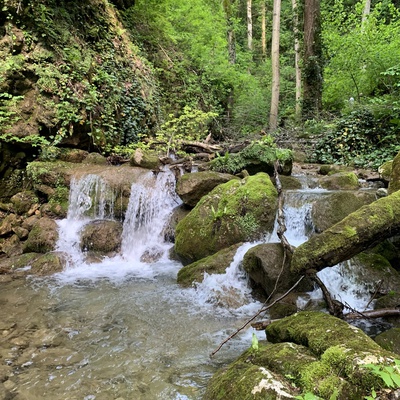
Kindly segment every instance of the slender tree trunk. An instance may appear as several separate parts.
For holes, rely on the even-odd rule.
[[[274,0],[273,7],[273,16],[272,39],[271,51],[272,73],[271,103],[270,114],[269,127],[270,131],[274,131],[277,127],[278,117],[279,101],[280,87],[280,77],[279,54],[280,32],[280,22],[281,4],[281,0]]]
[[[252,0],[247,0],[247,30],[248,46],[249,50],[252,50],[253,48],[253,34],[252,15]]]
[[[294,43],[295,57],[295,70],[296,84],[295,101],[296,99],[295,114],[298,119],[301,115],[301,79],[300,56],[300,48],[299,33],[300,35],[299,28],[298,7],[297,0],[292,0],[293,16]]]
[[[318,116],[322,106],[322,56],[321,31],[320,0],[305,0],[304,7],[304,54],[302,74],[303,78],[303,99],[302,114],[304,120],[311,119]]]
[[[364,9],[363,8],[362,19],[362,31],[364,31],[364,26],[368,16],[370,14],[371,4],[371,0],[365,0]]]
[[[236,63],[236,44],[235,35],[232,17],[232,1],[230,0],[224,0],[223,3],[224,10],[226,15],[227,25],[227,31],[228,53],[229,61],[232,65]]]
[[[266,54],[266,9],[265,0],[262,0],[261,7],[261,24],[262,22],[261,31],[261,38],[262,54],[265,58]]]

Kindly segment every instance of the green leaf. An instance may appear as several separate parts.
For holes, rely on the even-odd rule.
[[[253,331],[252,338],[252,346],[251,346],[253,350],[257,351],[259,350],[258,339],[255,333]]]
[[[385,383],[387,387],[395,387],[394,383],[390,374],[384,371],[381,371],[379,374],[382,379]]]

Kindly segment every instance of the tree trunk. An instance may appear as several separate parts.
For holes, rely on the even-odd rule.
[[[270,114],[269,127],[270,131],[274,131],[277,127],[278,115],[279,104],[280,82],[279,52],[280,36],[280,22],[281,4],[281,0],[274,0],[273,7],[273,17],[272,40],[271,51],[272,73],[271,103]]]
[[[294,251],[291,263],[291,271],[302,274],[311,269],[318,270],[335,265],[351,258],[367,248],[374,246],[386,239],[400,233],[400,191],[397,191],[392,194],[363,207],[349,215],[335,225],[319,234],[315,234],[309,240],[298,247]]]
[[[262,54],[265,58],[266,54],[266,7],[265,2],[266,1],[262,0],[261,7],[261,25],[262,23],[261,30],[261,38]]]
[[[228,53],[229,61],[232,65],[236,63],[236,44],[235,35],[232,17],[232,1],[230,0],[224,0],[223,3],[224,10],[226,15],[227,25],[227,31]]]
[[[253,35],[252,16],[252,0],[247,0],[247,33],[248,45],[248,49],[251,50],[253,49]]]
[[[371,4],[371,0],[365,0],[365,3],[362,15],[362,31],[364,31],[364,26],[368,16],[370,14]]]
[[[299,28],[298,7],[297,0],[292,0],[293,18],[294,43],[295,57],[295,65],[296,87],[295,98],[296,102],[295,109],[295,114],[298,119],[301,115],[301,79],[300,56],[300,51]]]
[[[321,32],[320,0],[305,0],[304,7],[304,42],[303,79],[303,101],[302,114],[304,120],[311,119],[318,116],[322,106],[322,55]]]

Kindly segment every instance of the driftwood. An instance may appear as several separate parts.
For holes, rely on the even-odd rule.
[[[348,313],[344,315],[344,319],[347,320],[357,319],[364,318],[376,318],[395,317],[399,317],[400,315],[400,308],[382,308],[384,309],[371,310],[360,312],[354,312]]]
[[[185,152],[192,153],[207,153],[211,154],[213,153],[222,151],[222,147],[221,146],[200,142],[185,141],[181,142],[181,147]]]

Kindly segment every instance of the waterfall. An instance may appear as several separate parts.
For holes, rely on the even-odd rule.
[[[79,179],[72,179],[70,190],[69,206],[66,218],[58,222],[59,226],[59,239],[56,250],[68,255],[66,270],[58,276],[69,281],[80,279],[96,279],[102,277],[121,280],[130,275],[146,278],[153,278],[157,273],[157,269],[163,268],[172,269],[175,263],[170,262],[166,265],[167,255],[171,245],[164,240],[166,226],[173,209],[181,203],[175,192],[175,176],[166,169],[156,174],[149,172],[142,175],[138,181],[132,184],[130,197],[123,225],[121,253],[111,258],[106,257],[100,262],[88,263],[85,259],[85,253],[80,250],[80,234],[84,226],[94,220],[114,219],[114,207],[116,194],[112,187],[99,176],[89,174]]]

